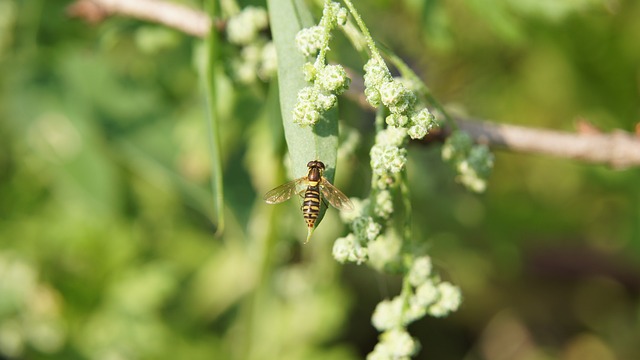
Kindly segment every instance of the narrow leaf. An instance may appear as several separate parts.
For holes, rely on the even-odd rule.
[[[336,108],[324,114],[321,120],[313,127],[308,126],[302,127],[292,122],[292,112],[296,103],[298,91],[309,84],[303,79],[302,65],[310,61],[296,49],[295,37],[300,29],[314,25],[311,14],[303,0],[268,0],[271,28],[276,48],[278,59],[278,78],[282,119],[291,162],[293,176],[297,178],[307,175],[306,164],[312,160],[319,160],[325,163],[326,169],[325,176],[329,181],[333,181],[337,156],[338,140],[338,113]],[[324,206],[317,221],[316,226],[320,223],[324,213]]]
[[[219,111],[217,107],[216,84],[215,74],[217,65],[219,60],[219,50],[218,33],[215,26],[211,26],[206,42],[207,52],[207,59],[204,72],[205,94],[207,109],[207,126],[209,134],[209,138],[211,157],[212,178],[211,179],[212,186],[214,207],[216,219],[214,221],[217,227],[216,233],[221,234],[224,229],[224,203],[223,180],[220,138]],[[210,18],[215,19],[217,15],[216,1],[210,0],[208,4]]]

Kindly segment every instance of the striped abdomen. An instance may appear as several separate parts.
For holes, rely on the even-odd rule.
[[[320,190],[318,185],[318,181],[309,181],[309,184],[306,190],[304,195],[304,199],[302,207],[303,215],[309,229],[313,228],[317,219],[319,215],[320,207]]]

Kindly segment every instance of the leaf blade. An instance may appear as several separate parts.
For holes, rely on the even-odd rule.
[[[319,160],[325,163],[326,169],[324,176],[332,183],[335,173],[335,166],[337,158],[338,138],[338,116],[337,107],[323,114],[319,122],[313,127],[302,127],[292,122],[292,114],[299,90],[308,85],[303,76],[302,67],[309,60],[300,53],[296,47],[295,36],[302,28],[314,25],[310,11],[302,0],[268,0],[271,27],[278,58],[278,78],[282,119],[294,178],[305,176],[307,172],[306,164],[312,160]],[[326,209],[322,207],[316,225],[320,223]]]

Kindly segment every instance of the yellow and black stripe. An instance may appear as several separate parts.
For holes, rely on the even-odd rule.
[[[337,209],[353,209],[353,205],[347,196],[344,194],[323,177],[325,166],[323,162],[319,160],[312,160],[307,163],[308,172],[307,176],[288,182],[273,189],[265,194],[264,199],[268,204],[276,204],[289,199],[294,195],[303,195],[303,203],[301,208],[306,223],[308,227],[308,232],[306,242],[308,242],[315,227],[320,214],[321,204],[327,205],[326,201]],[[306,189],[302,188],[303,183],[307,185]]]
[[[312,231],[315,225],[315,223],[319,215],[320,207],[320,190],[318,181],[309,181],[309,184],[305,192],[304,197],[302,208],[304,218],[310,231]]]

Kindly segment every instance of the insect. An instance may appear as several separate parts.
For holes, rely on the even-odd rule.
[[[335,208],[341,210],[349,210],[353,209],[353,205],[349,198],[329,182],[323,175],[325,168],[324,163],[318,160],[314,160],[307,163],[308,171],[307,176],[291,181],[275,188],[265,194],[264,199],[268,204],[275,204],[283,202],[291,198],[294,194],[303,195],[303,203],[301,208],[303,215],[308,227],[308,235],[305,244],[309,241],[319,215],[321,203],[326,206],[325,199]]]

